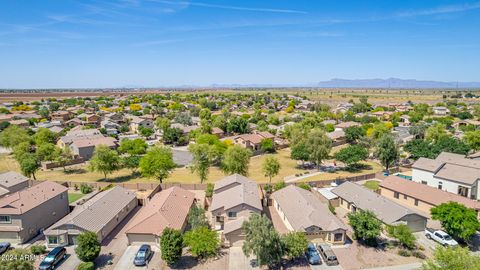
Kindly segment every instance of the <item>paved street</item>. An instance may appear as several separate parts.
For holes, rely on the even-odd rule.
[[[154,247],[151,248],[154,250],[154,254],[150,262],[147,266],[141,267],[137,267],[133,265],[133,261],[136,254],[140,246],[136,245],[134,246],[128,246],[123,254],[118,261],[114,269],[119,270],[126,270],[130,269],[134,270],[147,269],[152,270],[157,269],[155,270],[161,269],[161,257],[158,249]]]
[[[247,258],[244,254],[242,250],[242,247],[234,246],[235,247],[230,247],[229,258],[229,269],[232,270],[243,270],[260,269],[257,267],[252,267],[251,262],[252,258]]]
[[[413,263],[409,264],[400,265],[385,267],[373,268],[365,269],[368,270],[410,270],[419,269],[419,266],[420,268],[422,264],[420,263]]]

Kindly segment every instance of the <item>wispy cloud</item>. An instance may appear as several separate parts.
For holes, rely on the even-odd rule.
[[[432,15],[445,14],[463,12],[471,10],[480,9],[480,2],[474,2],[476,3],[471,3],[459,4],[455,5],[441,6],[429,9],[414,10],[399,12],[395,14],[398,17],[406,17],[425,16]]]
[[[174,43],[184,42],[186,40],[182,39],[167,39],[163,40],[154,40],[142,42],[132,44],[132,46],[137,47],[144,47],[158,45]]]
[[[281,13],[306,14],[308,13],[305,11],[290,9],[263,8],[247,7],[240,6],[222,5],[214,4],[199,2],[179,1],[159,0],[151,0],[149,1],[160,3],[172,5],[176,5],[191,6],[206,8],[222,9],[229,10],[245,11],[258,12]]]

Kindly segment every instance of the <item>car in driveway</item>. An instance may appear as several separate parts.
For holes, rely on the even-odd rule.
[[[39,265],[39,270],[48,270],[55,269],[58,264],[67,257],[66,249],[63,247],[57,247],[48,253],[48,254]]]
[[[143,266],[147,265],[151,258],[152,258],[153,252],[150,246],[150,245],[143,244],[139,249],[136,254],[133,262],[135,266]]]
[[[315,246],[315,244],[311,243],[309,243],[307,249],[306,254],[309,264],[314,265],[322,264],[320,256]]]
[[[456,241],[449,235],[447,233],[440,230],[436,230],[429,228],[425,228],[425,234],[428,239],[431,239],[437,242],[446,247],[450,246],[451,247],[458,246],[458,242]]]
[[[0,255],[6,252],[10,248],[11,244],[8,242],[1,242],[0,245]]]
[[[322,243],[318,244],[318,249],[321,256],[323,260],[326,264],[330,266],[333,265],[338,265],[339,263],[337,258],[331,247],[327,244],[325,243]]]

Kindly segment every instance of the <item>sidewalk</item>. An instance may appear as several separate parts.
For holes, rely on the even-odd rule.
[[[365,269],[366,270],[409,270],[418,269],[423,265],[420,263],[413,263],[409,264],[399,265],[394,266],[382,267],[377,268],[373,268]]]

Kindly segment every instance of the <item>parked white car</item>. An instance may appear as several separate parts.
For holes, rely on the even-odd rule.
[[[449,235],[445,232],[440,230],[435,230],[428,228],[425,229],[425,234],[428,239],[432,239],[437,242],[444,246],[449,246],[453,247],[458,245],[457,241],[456,241]]]

